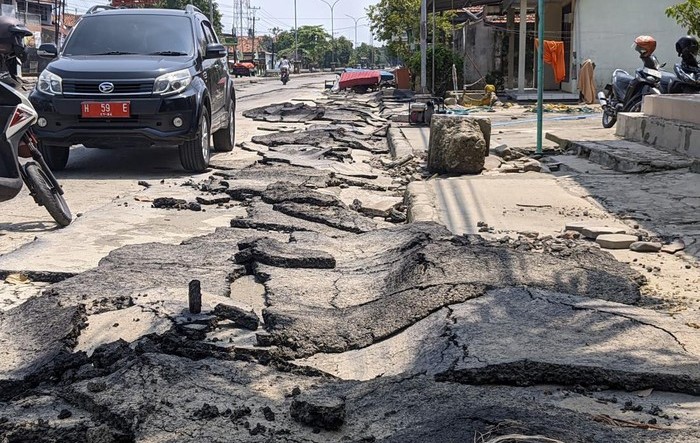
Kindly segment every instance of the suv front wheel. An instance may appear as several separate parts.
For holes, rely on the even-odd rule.
[[[222,128],[215,132],[213,136],[215,150],[219,152],[229,152],[234,149],[235,137],[235,114],[233,105],[230,105],[228,113],[228,123],[227,127]]]
[[[60,171],[65,169],[70,155],[70,147],[51,146],[39,141],[38,148],[42,155],[46,163],[52,171]]]
[[[195,138],[179,146],[179,153],[182,166],[188,171],[197,172],[204,172],[208,167],[211,154],[210,129],[210,119],[208,109],[204,108],[200,117],[198,128]]]

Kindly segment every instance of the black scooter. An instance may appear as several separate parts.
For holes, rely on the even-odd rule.
[[[38,119],[38,115],[26,97],[4,82],[13,80],[6,74],[0,81],[0,124],[4,125],[4,131],[0,138],[0,203],[12,199],[21,191],[24,182],[30,190],[30,194],[39,206],[44,206],[59,226],[64,227],[69,225],[72,220],[72,216],[64,197],[64,192],[46,163],[37,147],[37,141],[31,129]],[[30,158],[34,161],[20,162],[20,158]]]
[[[700,67],[697,60],[699,45],[697,38],[690,36],[686,36],[679,39],[676,43],[676,50],[682,61],[674,66],[674,71],[677,77],[671,82],[668,92],[672,94],[696,94],[700,93]]]
[[[284,85],[286,85],[289,80],[289,69],[287,68],[281,68],[280,73],[280,77],[283,84]]]
[[[662,77],[668,78],[661,73],[659,63],[655,56],[646,57],[642,57],[643,67],[636,70],[634,77],[620,69],[614,71],[611,84],[607,85],[604,90],[598,94],[599,101],[603,109],[602,125],[606,128],[611,128],[616,124],[618,112],[640,112],[643,98],[647,95],[661,93],[660,89]]]

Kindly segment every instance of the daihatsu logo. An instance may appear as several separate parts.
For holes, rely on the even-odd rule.
[[[106,94],[110,93],[114,91],[114,85],[109,82],[105,82],[100,84],[99,85],[98,87],[100,92]]]

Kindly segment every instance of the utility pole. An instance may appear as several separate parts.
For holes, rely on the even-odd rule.
[[[334,8],[336,5],[340,0],[335,0],[333,4],[332,4],[325,0],[319,0],[321,1],[329,6],[331,13],[331,31],[332,43],[332,63],[335,63],[335,50],[334,29]]]
[[[278,33],[282,31],[280,30],[282,29],[276,27],[271,30],[274,36],[272,45],[272,64],[274,70],[275,62],[276,48],[276,44]]]
[[[358,18],[357,19],[350,15],[346,14],[346,16],[352,19],[355,23],[355,31],[354,46],[356,50],[357,48],[357,42],[358,22],[364,18],[366,17],[364,16],[362,16]]]
[[[297,14],[297,0],[294,0],[294,25],[295,51],[295,63],[299,62],[298,57],[298,35]]]
[[[255,40],[255,33],[256,15],[256,11],[261,8],[259,7],[248,7],[249,11],[252,11],[252,48],[255,59],[256,52],[255,49],[256,38]]]
[[[53,6],[54,10],[54,31],[56,34],[54,37],[54,42],[58,47],[58,0],[54,0]]]
[[[209,0],[209,19],[212,26],[213,27],[214,20],[213,11],[213,0]]]
[[[421,63],[421,79],[420,85],[422,94],[426,93],[427,87],[427,0],[421,0],[421,7],[420,29]]]

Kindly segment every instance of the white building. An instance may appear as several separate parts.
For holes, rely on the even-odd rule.
[[[560,84],[555,82],[553,71],[549,64],[545,68],[545,90],[566,92],[578,95],[577,75],[581,64],[589,58],[596,64],[595,78],[597,86],[601,88],[609,82],[613,71],[618,68],[633,71],[640,66],[639,56],[632,48],[633,40],[640,35],[650,35],[657,39],[658,45],[656,55],[661,63],[665,63],[670,71],[678,59],[675,50],[675,41],[687,32],[674,21],[666,16],[665,11],[669,6],[677,4],[682,0],[545,0],[545,40],[564,41],[567,78]],[[505,25],[498,26],[502,38],[509,40],[509,52],[497,65],[502,66],[508,77],[506,83],[523,93],[526,89],[536,87],[533,83],[536,62],[517,56],[521,51],[534,59],[536,54],[525,45],[534,45],[539,15],[537,11],[537,0],[428,0],[428,11],[432,12],[434,1],[436,12],[478,6],[486,6],[485,14],[489,16],[500,15],[507,17]],[[475,43],[466,39],[468,32],[456,32],[456,39],[464,38],[456,46],[482,57],[498,53],[494,50],[484,52],[484,47],[468,48]],[[522,21],[527,25],[520,26],[520,17],[527,18],[529,12],[530,18]],[[499,39],[493,39],[494,45],[498,43]]]

